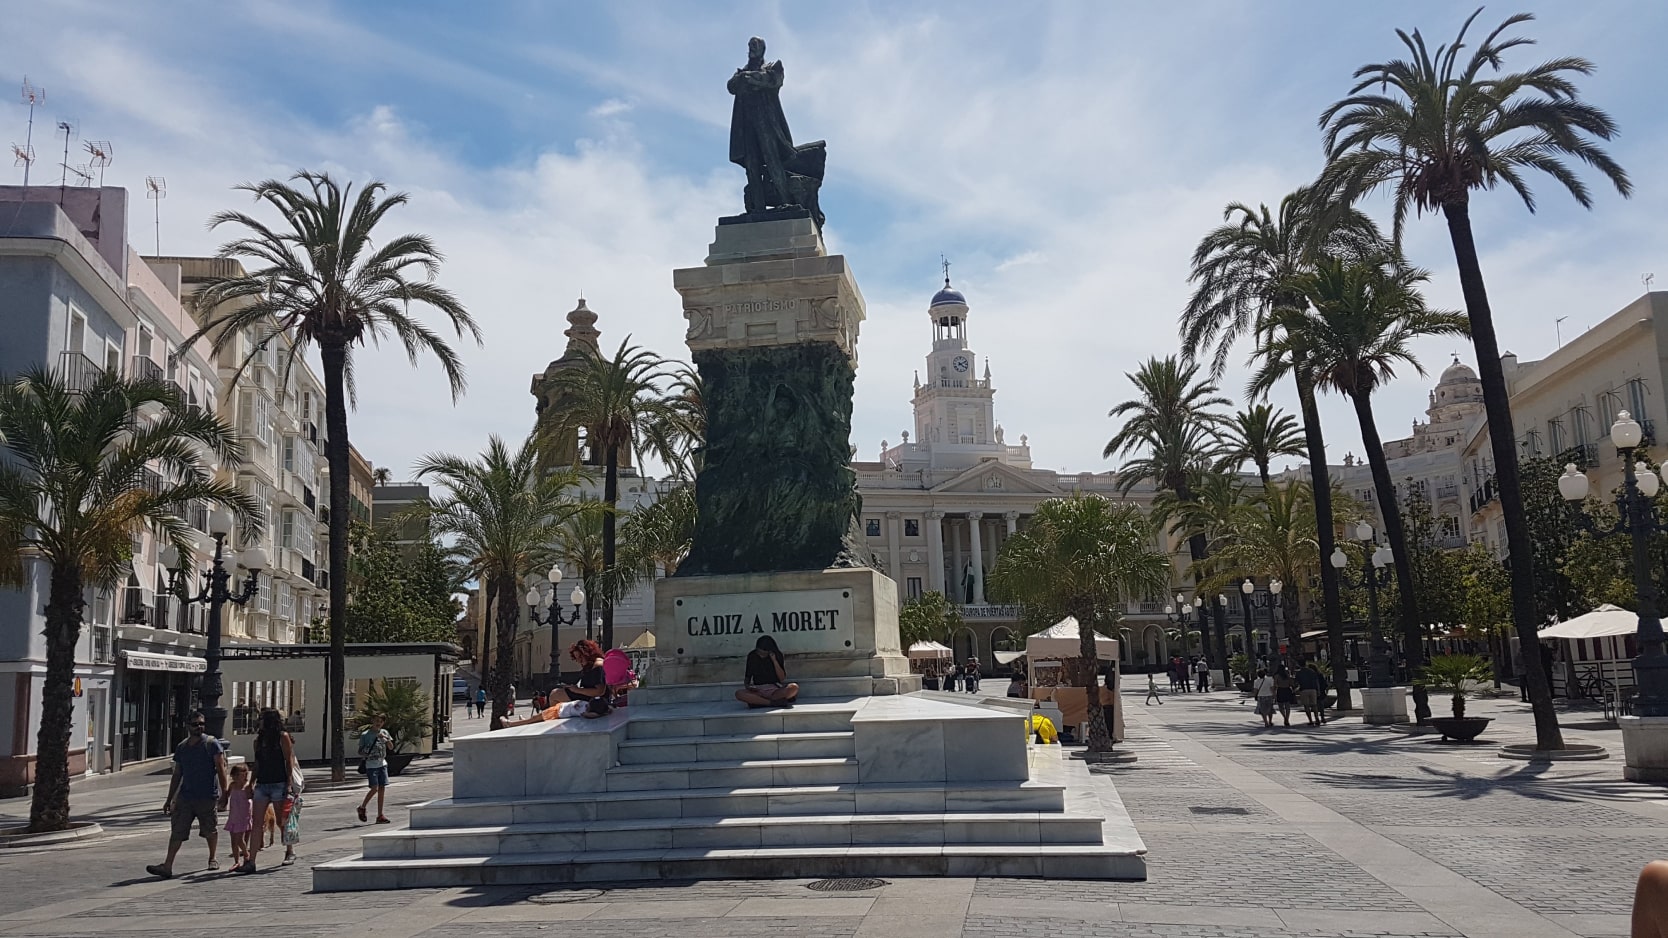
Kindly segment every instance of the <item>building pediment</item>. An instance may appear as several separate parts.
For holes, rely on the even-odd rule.
[[[1056,496],[1064,494],[1061,490],[1051,485],[1039,482],[1012,468],[994,460],[989,460],[972,467],[933,488],[932,493],[953,494],[1011,494]]]

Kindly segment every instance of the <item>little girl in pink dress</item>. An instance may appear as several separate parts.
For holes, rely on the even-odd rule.
[[[240,763],[232,767],[225,829],[231,836],[231,852],[233,870],[249,856],[249,836],[254,827],[253,810],[253,793],[248,768]]]

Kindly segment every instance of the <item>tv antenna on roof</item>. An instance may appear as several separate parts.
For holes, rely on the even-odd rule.
[[[60,184],[60,207],[64,201],[64,190],[66,189],[71,167],[68,161],[71,142],[77,130],[76,122],[69,119],[57,121],[57,130],[64,135],[64,142],[63,159],[61,163],[62,172]]]
[[[146,197],[155,202],[153,215],[156,244],[156,256],[161,256],[160,247],[160,201],[166,197],[167,188],[165,178],[160,176],[147,176],[145,179]]]
[[[103,189],[104,169],[113,162],[113,145],[108,141],[85,141],[84,148],[90,157],[89,166],[97,170],[99,188]]]
[[[1647,273],[1641,276],[1642,282],[1647,293],[1651,291],[1654,281],[1654,273]]]
[[[45,94],[44,89],[32,85],[25,75],[21,87],[21,101],[29,110],[25,144],[20,146],[13,144],[13,152],[17,159],[16,165],[24,166],[24,187],[28,186],[30,169],[35,159],[35,155],[32,145],[32,135],[33,115],[36,106],[45,102]]]
[[[66,168],[69,175],[77,179],[78,187],[84,188],[89,186],[93,178],[93,174],[89,164],[75,164]]]

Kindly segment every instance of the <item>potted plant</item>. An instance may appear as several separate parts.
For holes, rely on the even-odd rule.
[[[1493,718],[1483,717],[1466,717],[1465,712],[1466,695],[1471,692],[1471,685],[1487,682],[1492,677],[1492,668],[1484,656],[1469,654],[1449,654],[1432,657],[1421,672],[1421,681],[1434,692],[1450,694],[1452,702],[1452,717],[1432,717],[1430,721],[1441,733],[1443,739],[1464,742],[1474,741],[1486,728]]]
[[[1252,678],[1253,674],[1251,658],[1242,652],[1231,657],[1229,664],[1229,669],[1234,678],[1236,687],[1241,693],[1248,694],[1252,692],[1253,687]]]
[[[430,732],[432,725],[432,709],[427,696],[415,682],[391,683],[385,679],[380,682],[372,681],[365,694],[355,719],[355,731],[361,733],[370,726],[376,716],[384,718],[384,727],[392,739],[388,760],[389,774],[399,776],[416,756],[415,752],[403,751],[408,747],[415,749],[418,741]]]

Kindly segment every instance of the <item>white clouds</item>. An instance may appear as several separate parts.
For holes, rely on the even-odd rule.
[[[528,378],[563,349],[563,316],[584,289],[609,345],[625,338],[681,357],[682,322],[669,270],[701,263],[717,216],[737,211],[741,178],[719,142],[730,111],[722,83],[756,32],[788,63],[784,107],[798,138],[829,140],[828,245],[848,255],[871,306],[863,332],[854,441],[865,454],[909,424],[910,380],[929,344],[924,304],[936,288],[941,251],[972,305],[971,340],[993,365],[1000,417],[1012,438],[1028,433],[1040,465],[1100,470],[1108,418],[1140,359],[1176,351],[1174,316],[1186,297],[1187,256],[1229,201],[1275,202],[1319,167],[1314,114],[1346,86],[1349,67],[1397,51],[1383,20],[1324,23],[1308,45],[1321,65],[1288,57],[1291,32],[1264,12],[1193,13],[1061,5],[1043,12],[1010,8],[782,7],[727,15],[674,7],[610,9],[618,41],[596,42],[604,27],[566,29],[562,17],[498,35],[472,21],[442,45],[445,26],[370,28],[320,5],[257,4],[192,22],[150,22],[129,8],[34,9],[0,40],[0,56],[51,89],[54,115],[75,110],[89,135],[117,141],[111,181],[139,191],[144,174],[167,175],[163,251],[210,253],[218,241],[199,227],[214,210],[245,203],[229,186],[313,166],[356,180],[382,178],[414,199],[388,226],[430,233],[449,257],[441,277],[482,321],[488,346],[464,350],[471,391],[454,409],[432,364],[412,371],[396,348],[363,354],[353,437],[369,458],[401,473],[425,450],[477,451],[490,431],[516,438],[532,418]],[[1602,193],[1594,213],[1574,212],[1542,184],[1543,217],[1528,217],[1504,192],[1481,195],[1474,213],[1503,345],[1531,359],[1551,348],[1554,317],[1596,322],[1638,294],[1640,272],[1668,273],[1661,219],[1668,197],[1649,160],[1668,134],[1655,110],[1618,111],[1628,135],[1616,154],[1637,173],[1640,192],[1630,203]],[[1410,253],[1433,270],[1432,301],[1460,305],[1444,226],[1430,218],[1410,222]],[[515,129],[484,143],[456,127],[431,95],[464,88],[472,108]],[[1382,392],[1381,425],[1398,428],[1423,410],[1427,382],[1406,379]],[[1336,455],[1360,448],[1349,409],[1329,400],[1324,411]],[[1443,5],[1392,16],[1445,36],[1453,18]],[[1536,32],[1549,52],[1574,51],[1606,62],[1604,48],[1554,49],[1561,27],[1551,12]],[[1419,348],[1439,370],[1458,343],[1438,339]],[[260,33],[262,62],[232,40],[237,29]],[[542,125],[543,109],[553,95],[571,104],[563,119]],[[1245,372],[1236,369],[1223,385],[1237,399]],[[1618,62],[1653,62],[1629,51]]]

